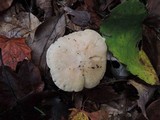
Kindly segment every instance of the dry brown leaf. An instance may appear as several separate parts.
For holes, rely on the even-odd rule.
[[[112,104],[110,105],[106,104],[102,104],[100,109],[104,111],[107,111],[108,115],[108,118],[112,120],[112,119],[115,120],[116,120],[122,117],[119,116],[122,116],[125,112],[124,113],[124,108],[120,106],[121,104],[122,103],[118,104],[116,102],[112,102],[108,104]]]
[[[89,25],[90,19],[90,13],[89,13],[86,11],[74,10],[68,7],[64,7],[64,9],[67,13],[67,14],[71,15],[71,20],[74,24],[84,27]]]
[[[160,118],[160,99],[157,100],[153,102],[147,107],[146,112],[149,119],[150,120],[159,120]],[[146,120],[146,118],[144,118],[144,116],[142,114],[139,116],[138,117],[136,120]]]
[[[108,120],[109,116],[107,111],[103,110],[98,110],[98,111],[90,113],[86,113],[90,119],[91,120]]]
[[[31,50],[25,43],[25,39],[23,38],[12,38],[10,39],[4,36],[0,36],[0,47],[2,50],[2,55],[4,64],[11,67],[11,68],[15,70],[18,62],[21,61],[23,61],[25,58],[30,59],[31,59],[31,54],[30,56]]]
[[[147,7],[149,15],[148,16],[144,21],[145,26],[144,29],[144,33],[143,46],[144,50],[147,54],[150,59],[152,64],[156,71],[159,76],[160,74],[160,34],[159,30],[160,28],[160,21],[159,16],[160,18],[160,1],[156,0],[148,0],[147,3]]]
[[[85,9],[89,12],[91,16],[91,21],[90,19],[91,24],[91,28],[96,29],[98,29],[100,25],[101,21],[101,19],[97,13],[96,9],[95,11],[95,5],[96,7],[98,2],[95,0],[84,0],[85,5],[84,6]]]
[[[159,10],[160,12],[160,1],[158,0],[148,0],[147,3],[147,8],[149,12],[150,16],[151,14],[154,15],[158,15],[159,17],[160,13]]]
[[[51,17],[51,18],[47,20],[38,27],[35,33],[35,37],[33,42],[28,43],[28,44],[32,50],[32,59],[35,65],[39,66],[40,70],[44,71],[43,72],[47,70],[48,68],[46,64],[46,52],[49,46],[56,40],[60,37],[64,35],[65,31],[66,24],[65,21],[65,16],[63,15],[61,16]]]
[[[110,101],[119,99],[120,97],[121,96],[117,94],[111,86],[104,85],[100,85],[90,90],[84,90],[83,92],[84,96],[86,96],[88,100],[94,101],[94,102],[103,104],[106,103],[110,102]]]
[[[97,13],[96,6],[98,5],[98,1],[94,0],[84,0],[84,5],[82,1],[79,1],[80,5],[79,6],[78,5],[76,9],[72,9],[68,7],[64,7],[64,9],[70,16],[71,14],[71,18],[72,24],[67,25],[72,29],[72,30],[77,30],[78,29],[74,29],[73,26],[78,25],[75,27],[79,26],[80,28],[77,28],[79,29],[84,29],[84,27],[86,28],[97,29],[98,31],[101,22],[101,18],[100,17]]]
[[[155,90],[155,88],[149,87],[142,84],[136,82],[132,80],[130,80],[129,83],[130,84],[134,86],[137,90],[138,91],[139,99],[137,101],[138,105],[141,109],[142,110],[142,114],[144,115],[147,120],[148,118],[148,116],[147,116],[145,107],[148,101],[149,101]]]
[[[67,15],[66,17],[67,23],[66,21],[67,26],[66,27],[73,31],[78,31],[83,30],[81,27],[75,24],[73,24],[73,23],[69,18]]]
[[[154,29],[147,27],[145,27],[144,34],[145,38],[143,40],[143,48],[144,50],[147,54],[150,60],[158,75],[160,75],[160,41],[158,37],[158,36],[154,30]],[[157,27],[160,26],[160,21],[158,20],[159,21],[157,26],[157,23],[155,26]],[[157,22],[155,21],[151,21],[155,23],[154,24]]]
[[[45,14],[44,12],[44,19],[51,17],[53,14],[52,1],[54,0],[36,0],[36,3],[37,7],[42,8],[40,9],[44,10]]]
[[[42,80],[41,79],[40,72],[37,67],[33,65],[34,64],[29,61],[25,60],[19,65],[18,74],[15,73],[10,67],[6,66],[0,66],[0,103],[0,112],[2,113],[3,111],[13,107],[18,101],[31,94],[32,93],[37,93],[42,91],[44,87],[44,84]],[[32,102],[34,102],[33,99]]]
[[[24,92],[22,93],[29,94],[31,92],[39,92],[43,91],[44,87],[44,82],[42,81],[40,72],[38,68],[38,67],[35,66],[32,62],[27,60],[23,60],[23,61],[18,63],[16,71],[17,71],[17,74],[19,78],[22,78],[20,79],[22,80],[18,81],[18,85],[21,90],[22,91]]]
[[[102,2],[99,9],[100,9],[101,13],[102,12],[106,10],[110,12],[112,8],[113,8],[117,5],[121,3],[121,1],[124,1],[122,0],[106,0]]]
[[[18,6],[15,8],[15,6],[12,7],[7,11],[0,16],[0,35],[2,35],[6,36],[10,38],[12,37],[16,38],[23,37],[31,37],[29,38],[33,39],[35,30],[40,23],[41,23],[36,16],[35,17],[32,13],[24,12],[18,12],[18,14],[16,10],[15,10]]]

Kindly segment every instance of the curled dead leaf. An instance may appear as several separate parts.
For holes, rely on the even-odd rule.
[[[144,50],[147,54],[150,60],[158,75],[160,75],[160,34],[159,30],[160,26],[159,11],[158,11],[160,8],[159,6],[160,2],[156,1],[153,1],[149,0],[148,3],[149,16],[144,20],[144,26],[145,24],[143,32],[144,37],[143,42],[143,48]]]
[[[159,32],[158,34],[153,30],[155,29],[159,30],[158,29],[160,25],[160,20],[156,21],[158,20],[152,20],[154,21],[150,21],[152,22],[156,25],[154,25],[152,23],[148,23],[151,25],[152,24],[153,26],[152,27],[154,28],[145,27],[144,33],[144,37],[145,37],[143,41],[143,48],[144,50],[147,54],[149,58],[150,59],[153,66],[154,67],[157,74],[158,75],[160,75],[160,41],[158,37],[159,37]],[[156,23],[158,24],[155,24]]]
[[[160,99],[159,99],[155,101],[154,101],[147,107],[146,112],[149,119],[150,120],[159,120],[160,116]],[[138,118],[135,120],[146,120],[146,119],[141,113],[139,117],[138,115]]]
[[[148,120],[148,116],[147,116],[145,107],[148,101],[149,101],[153,94],[155,90],[155,88],[146,86],[142,84],[136,82],[132,80],[130,80],[129,83],[130,84],[134,86],[137,90],[138,91],[139,99],[137,101],[138,105],[141,109],[142,110],[142,114],[144,115],[147,120]]]
[[[63,36],[65,32],[66,23],[65,22],[65,16],[63,15],[60,16],[52,17],[41,24],[37,29],[35,33],[35,36],[34,41],[28,43],[28,44],[32,50],[32,57],[33,63],[39,67],[41,71],[46,71],[48,68],[46,64],[46,52],[49,46],[58,38]]]
[[[53,10],[52,6],[53,8],[52,3],[53,0],[36,0],[36,5],[43,10],[44,10],[45,14],[44,12],[44,17],[45,19],[51,17],[53,14]]]
[[[68,14],[72,16],[71,19],[72,22],[77,25],[81,26],[85,26],[89,25],[90,20],[91,18],[90,17],[90,13],[89,13],[86,11],[84,11],[74,10],[68,7],[64,7],[64,9],[67,13]]]

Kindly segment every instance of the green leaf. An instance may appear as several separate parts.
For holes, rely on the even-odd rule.
[[[158,78],[155,71],[150,62],[147,56],[143,50],[139,50],[138,45],[139,42],[142,38],[142,23],[147,14],[146,11],[145,7],[142,3],[137,0],[129,0],[120,4],[120,5],[113,9],[110,16],[105,20],[103,22],[100,30],[102,34],[106,39],[106,42],[109,48],[109,49],[118,60],[122,63],[126,65],[128,70],[134,75],[136,75],[147,83],[153,85],[159,84],[158,79]]]

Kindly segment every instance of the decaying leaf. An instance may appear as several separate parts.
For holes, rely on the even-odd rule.
[[[119,61],[127,66],[127,68],[132,74],[137,76],[143,80],[147,83],[152,85],[159,84],[158,78],[156,73],[151,64],[147,56],[143,50],[139,50],[138,46],[138,42],[142,39],[142,22],[144,19],[146,15],[146,11],[143,4],[138,1],[140,0],[130,0],[124,2],[115,8],[113,10],[110,17],[104,21],[104,22],[101,26],[101,32],[104,36],[106,38],[106,42],[109,47],[109,49],[113,54]]]
[[[118,92],[117,94],[111,86],[102,85],[104,86],[100,85],[94,88],[95,89],[88,90],[84,90],[83,93],[85,97],[89,100],[93,101],[97,103],[101,103],[102,104],[110,102],[110,101],[119,99],[120,97],[118,94]]]
[[[156,71],[159,76],[160,74],[160,39],[159,41],[160,37],[160,31],[159,33],[160,25],[160,18],[159,20],[160,14],[159,15],[160,5],[160,1],[154,0],[156,1],[148,0],[147,3],[147,7],[149,15],[148,16],[144,21],[145,26],[144,29],[144,33],[143,46],[144,50],[147,54],[150,59],[152,64]]]
[[[90,19],[90,14],[86,11],[84,11],[74,10],[68,7],[64,7],[64,9],[67,13],[68,14],[72,16],[71,19],[73,23],[78,25],[81,26],[85,26],[89,25]]]
[[[14,0],[1,0],[0,8],[0,12],[5,10],[9,8],[11,5],[13,1]]]
[[[44,12],[44,19],[46,19],[52,16],[53,14],[52,1],[53,0],[36,0],[36,5],[43,10],[44,10],[45,14]]]
[[[90,13],[90,18],[91,16],[90,20],[91,28],[95,29],[99,29],[101,21],[101,19],[99,15],[98,15],[96,10],[95,9],[97,5],[99,8],[98,3],[100,1],[92,0],[84,0],[84,4],[85,2],[84,7],[86,10],[87,11]]]
[[[25,39],[23,38],[12,38],[10,39],[4,36],[0,36],[0,48],[2,49],[2,53],[4,64],[11,67],[11,68],[15,70],[16,68],[16,66],[19,61],[23,61],[25,58],[30,59],[31,59],[31,54],[30,56],[31,50],[27,45],[26,46]]]
[[[159,120],[160,116],[160,99],[159,99],[155,101],[154,101],[147,107],[146,112],[149,120]],[[141,114],[142,115],[138,116],[139,117],[135,120],[146,120],[146,118]]]
[[[119,106],[118,107],[117,106],[114,106],[113,102],[111,105],[108,105],[108,104],[102,104],[100,109],[103,111],[107,112],[108,114],[107,113],[108,117],[107,118],[112,120],[113,119],[114,120],[120,119],[120,115],[122,115],[124,113],[124,109],[121,106],[120,109],[118,108]],[[120,103],[119,105],[121,105]],[[113,104],[113,105],[112,104]],[[117,107],[117,108],[116,107]]]
[[[32,93],[37,93],[42,91],[44,87],[44,84],[41,79],[40,73],[37,67],[33,65],[34,64],[30,62],[25,60],[19,65],[18,74],[17,74],[10,69],[9,67],[3,66],[0,67],[0,104],[0,111],[6,110],[13,107],[13,106],[17,105],[17,102],[28,95]]]
[[[78,26],[79,25],[73,24],[73,22],[68,18],[70,17],[66,16],[66,22],[67,20],[66,25],[67,23],[66,27],[73,31],[78,31],[83,30],[82,27]]]
[[[104,1],[101,3],[100,10],[102,12],[106,10],[109,11],[111,11],[111,9],[120,3],[121,3],[122,0],[108,0]]]
[[[160,12],[160,1],[156,0],[152,1],[154,0],[147,0],[147,7],[150,15],[157,16],[158,15],[159,16],[160,15],[159,10]]]
[[[33,41],[29,43],[28,44],[32,50],[32,59],[34,63],[34,64],[39,66],[40,70],[44,70],[43,71],[47,70],[46,59],[46,52],[49,46],[58,38],[64,35],[65,31],[66,24],[65,21],[65,16],[63,15],[61,16],[51,17],[51,18],[47,20],[38,27],[35,33],[35,36],[34,41]]]
[[[23,60],[23,61],[18,63],[17,70],[16,69],[19,78],[21,78],[21,81],[18,82],[18,84],[20,87],[21,91],[23,91],[23,93],[28,94],[32,91],[33,92],[39,92],[43,90],[44,86],[44,84],[41,79],[41,75],[39,70],[38,67],[35,66],[31,61]]]
[[[90,119],[91,120],[108,120],[109,118],[108,111],[103,110],[99,110],[91,113],[86,112],[88,113],[86,113]]]
[[[88,116],[84,113],[86,112],[76,109],[72,108],[74,109],[69,109],[73,111],[71,113],[69,119],[70,120],[89,120]]]
[[[40,22],[36,16],[35,17],[32,13],[24,12],[19,12],[18,14],[16,10],[15,12],[15,8],[14,6],[9,10],[5,12],[5,13],[1,15],[0,20],[0,34],[6,36],[10,38],[12,37],[16,38],[21,37],[31,37],[29,38],[33,39],[35,30],[40,23]]]
[[[73,109],[69,109],[72,111],[69,118],[71,118],[68,120],[108,120],[108,112],[104,110],[100,110],[93,112],[90,113],[82,110],[77,110],[79,109],[71,108]]]
[[[4,67],[0,66],[0,92],[1,90],[0,95],[0,112],[4,112],[3,111],[8,109],[14,106],[14,104],[15,106],[17,101],[15,100],[23,97],[24,97],[24,95],[22,91],[20,90],[18,85],[17,82],[20,81],[16,74],[8,67]],[[11,86],[12,88],[12,90],[14,91],[14,95],[13,92],[11,90]]]
[[[144,36],[145,36],[143,40],[143,48],[149,58],[150,58],[151,62],[157,73],[157,75],[160,75],[160,44],[159,35],[157,35],[157,34],[154,30],[154,28],[150,28],[146,26],[144,32]],[[159,23],[159,25],[156,25],[157,27],[160,26],[160,22],[159,19],[158,21],[154,21],[154,23],[157,22]],[[151,25],[151,24],[153,25],[152,23],[148,23]]]
[[[1,112],[0,117],[3,120],[21,120],[23,117],[24,119],[25,120],[43,120],[41,119],[48,120],[67,120],[68,111],[66,105],[59,99],[58,98],[56,93],[51,91],[41,91],[43,92],[34,93],[30,94],[27,96],[18,101],[19,103],[19,104],[10,109],[6,111]],[[1,97],[0,99],[1,101]]]
[[[142,110],[142,114],[144,115],[147,120],[148,118],[148,116],[147,116],[145,107],[148,101],[149,101],[153,94],[155,90],[155,88],[145,86],[145,85],[138,83],[132,80],[130,80],[129,83],[130,84],[134,86],[137,90],[138,91],[139,99],[137,101],[138,105],[141,109]]]

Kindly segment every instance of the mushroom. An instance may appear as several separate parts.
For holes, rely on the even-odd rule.
[[[82,90],[84,87],[87,88],[92,88],[99,84],[100,81],[103,77],[105,73],[106,67],[106,62],[107,56],[106,58],[107,51],[107,47],[105,43],[105,40],[100,34],[93,30],[87,29],[87,30],[75,32],[72,33],[60,38],[52,44],[50,46],[47,51],[46,58],[47,64],[50,69],[50,72],[53,80],[56,86],[61,89],[65,91],[73,91],[77,92]]]

